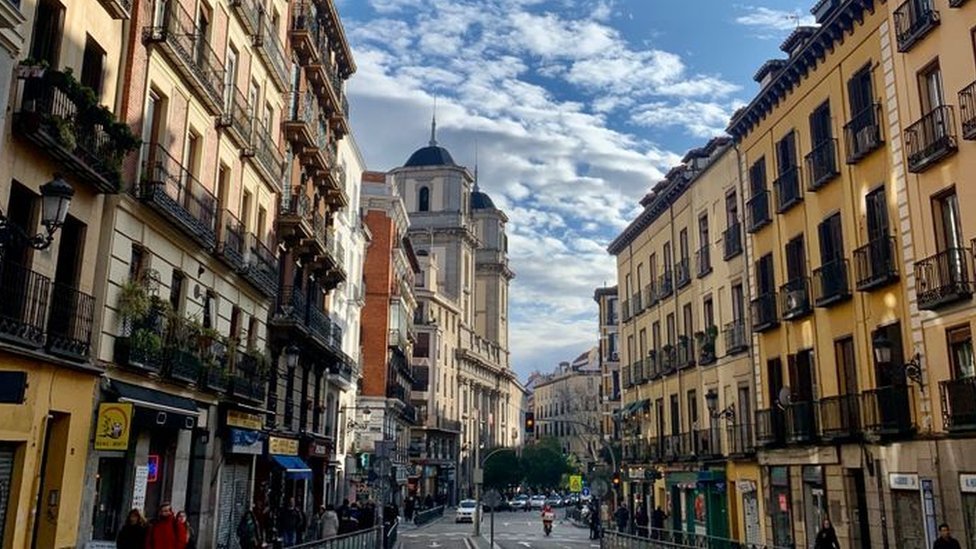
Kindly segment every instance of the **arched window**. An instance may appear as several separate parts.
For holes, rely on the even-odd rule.
[[[418,210],[422,212],[430,211],[430,191],[428,187],[424,186],[419,189],[419,197],[418,201],[419,203]]]

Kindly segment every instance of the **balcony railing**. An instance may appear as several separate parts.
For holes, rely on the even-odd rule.
[[[49,278],[28,268],[9,261],[0,260],[0,338],[28,348],[41,348],[45,341],[45,322],[47,317],[50,295],[51,282]]]
[[[861,411],[864,431],[876,436],[885,437],[895,437],[909,435],[915,432],[915,402],[913,389],[906,385],[895,385],[877,388],[866,391],[861,394]]]
[[[808,176],[808,184],[807,189],[810,191],[816,191],[838,176],[839,172],[836,152],[837,146],[837,140],[833,138],[824,141],[817,145],[806,155],[805,159]]]
[[[776,292],[770,292],[761,294],[750,302],[751,316],[753,324],[753,330],[756,332],[762,332],[770,329],[776,327],[779,323]]]
[[[289,285],[282,285],[278,294],[276,308],[272,316],[272,320],[295,325],[304,324],[308,307],[304,289]]]
[[[162,143],[146,145],[144,171],[143,179],[138,190],[141,200],[172,222],[207,250],[213,249],[216,243],[217,200],[183,165],[170,155],[166,147]]]
[[[316,10],[311,0],[297,0],[291,4],[289,32],[292,50],[297,54],[300,62],[304,65],[318,62],[321,53],[318,44],[320,37],[324,32],[316,15]]]
[[[675,348],[677,367],[680,369],[693,366],[695,365],[695,359],[692,340],[687,336],[680,336]]]
[[[966,377],[962,378],[940,381],[939,386],[942,406],[943,426],[945,430],[951,433],[971,431],[976,430],[976,377]]]
[[[251,141],[252,121],[249,106],[243,93],[235,86],[226,86],[224,92],[224,101],[223,112],[217,118],[217,127],[227,129],[230,136],[242,150],[241,156],[250,156],[253,152]]]
[[[118,19],[125,20],[130,18],[131,6],[132,0],[100,0],[101,4],[114,19]],[[15,6],[19,5],[20,0],[13,0],[12,2]]]
[[[773,183],[773,187],[775,192],[776,197],[777,213],[781,213],[785,212],[795,205],[802,201],[803,197],[800,182],[800,173],[799,167],[793,166],[784,169]]]
[[[647,379],[644,368],[644,361],[641,359],[637,359],[631,366],[631,372],[633,384],[637,385],[645,383]]]
[[[906,52],[938,25],[940,21],[939,14],[932,6],[932,0],[908,0],[894,10],[895,30],[899,52]]]
[[[257,54],[262,60],[268,69],[269,75],[281,91],[287,89],[289,80],[289,71],[284,54],[285,50],[280,39],[278,29],[270,26],[266,13],[262,12],[259,32],[254,34],[253,43]]]
[[[675,265],[675,283],[678,290],[690,284],[691,280],[690,258],[684,257],[678,260]]]
[[[289,93],[286,98],[289,108],[283,122],[283,129],[285,137],[293,146],[293,150],[299,154],[303,154],[305,149],[316,147],[316,129],[318,114],[314,95],[310,91]]]
[[[630,302],[632,310],[635,315],[639,314],[645,310],[641,294],[638,292],[633,295]]]
[[[660,301],[672,295],[674,290],[673,281],[673,272],[667,269],[658,279],[656,287],[657,291],[657,300]]]
[[[271,186],[276,188],[280,186],[281,182],[284,158],[277,145],[274,139],[264,126],[256,123],[253,131],[254,139],[253,139],[255,155],[254,156],[260,169],[258,171],[264,174],[265,179]]]
[[[785,409],[785,420],[787,431],[787,442],[793,444],[803,444],[813,442],[818,438],[817,419],[817,402],[813,401],[801,401],[799,402],[793,402]]]
[[[763,409],[756,411],[756,439],[757,445],[765,447],[776,447],[785,444],[785,424],[783,412],[777,408]]]
[[[260,15],[263,9],[257,0],[230,0],[230,5],[245,31],[252,36],[257,33],[260,22]]]
[[[222,63],[201,31],[195,25],[193,16],[187,12],[181,2],[166,2],[161,21],[156,21],[154,26],[146,27],[143,32],[143,40],[148,43],[155,43],[170,60],[175,68],[200,98],[213,115],[218,115],[223,103],[222,93],[224,86],[223,82],[225,69]]]
[[[809,279],[806,277],[800,277],[787,282],[780,287],[780,292],[782,316],[783,320],[789,320],[799,318],[812,312],[809,287]]]
[[[841,258],[830,261],[813,270],[814,300],[817,307],[827,307],[851,297],[848,263],[846,259]]]
[[[976,139],[976,80],[959,92],[960,113],[963,139],[972,140]]]
[[[747,216],[747,232],[754,233],[771,222],[769,191],[766,189],[754,194],[746,203]]]
[[[743,248],[742,237],[742,227],[739,222],[735,222],[727,227],[723,234],[723,259],[728,260],[742,253]]]
[[[18,134],[31,141],[61,163],[64,169],[93,186],[98,192],[117,193],[121,186],[121,165],[125,154],[119,135],[108,131],[104,124],[91,121],[80,115],[79,106],[66,91],[69,81],[64,74],[48,69],[43,78],[31,78],[22,80],[22,101],[20,110],[15,116],[14,128]]]
[[[656,282],[652,281],[649,284],[645,285],[643,294],[645,302],[648,308],[653,306],[657,304],[658,300],[657,293],[657,286]]]
[[[755,453],[756,445],[754,437],[754,428],[752,423],[742,423],[740,424],[731,425],[726,428],[727,433],[728,455],[735,457],[747,456]]]
[[[216,249],[217,254],[234,270],[240,272],[244,270],[245,266],[246,244],[245,239],[246,235],[243,223],[229,210],[221,210],[218,239]]]
[[[276,294],[278,286],[278,262],[273,250],[267,246],[254,234],[247,234],[244,277],[257,289],[268,298]]]
[[[880,148],[883,143],[881,127],[881,104],[875,103],[854,114],[849,122],[844,126],[846,150],[846,163],[855,164],[873,151]]]
[[[631,318],[630,307],[630,301],[625,299],[621,301],[621,317],[624,322],[626,322]]]
[[[973,291],[972,274],[972,258],[969,252],[962,248],[950,248],[915,263],[916,291],[919,308],[925,310],[934,310],[949,304],[971,298]]]
[[[657,351],[651,350],[648,355],[644,360],[645,364],[645,374],[649,380],[653,380],[657,378],[661,375],[660,360]]]
[[[907,145],[907,159],[909,171],[913,173],[921,173],[957,151],[957,144],[955,132],[953,107],[949,105],[943,105],[935,108],[905,130]]]
[[[675,434],[663,436],[663,454],[662,458],[667,461],[675,461],[681,459],[687,459],[692,457],[691,450],[691,438],[689,433]]]
[[[621,366],[621,371],[622,383],[625,389],[633,386],[632,370],[632,366],[629,364]]]
[[[699,459],[711,459],[720,458],[722,455],[721,432],[717,425],[710,428],[699,429],[692,432],[693,437],[693,454]]]
[[[702,278],[712,271],[710,252],[710,246],[706,244],[699,249],[695,254],[696,272],[698,278]]]
[[[860,291],[869,291],[886,285],[897,280],[899,275],[895,248],[896,244],[894,236],[885,236],[868,242],[867,244],[854,250],[853,255],[855,266],[856,288]]]
[[[859,395],[854,394],[823,397],[819,402],[821,436],[825,441],[842,440],[860,436],[861,432]]]
[[[746,329],[746,324],[744,319],[737,319],[726,324],[724,328],[724,334],[726,349],[726,354],[730,355],[740,353],[746,351],[749,345],[748,337]]]

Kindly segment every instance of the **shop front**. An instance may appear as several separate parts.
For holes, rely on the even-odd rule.
[[[727,502],[729,518],[730,538],[757,545],[762,543],[763,535],[763,522],[760,474],[759,466],[753,462],[739,462],[731,461],[727,466],[726,473],[727,483]]]
[[[215,547],[222,549],[236,548],[236,527],[244,513],[249,509],[254,499],[253,473],[255,460],[262,455],[266,438],[263,428],[264,423],[262,414],[226,407],[222,412],[222,420],[219,432],[223,457],[219,467],[219,482],[216,505],[217,515],[216,520]]]
[[[276,511],[286,507],[290,499],[294,498],[297,505],[311,500],[312,469],[300,456],[300,444],[298,438],[270,435],[267,440],[266,456],[258,467],[256,497],[264,500],[269,508]]]
[[[702,535],[706,535],[724,538],[728,538],[727,484],[724,469],[683,472],[669,472],[665,478],[670,499],[669,511],[673,530]]]
[[[311,470],[310,484],[309,489],[311,497],[306,500],[306,512],[310,516],[315,513],[318,508],[325,505],[334,489],[331,485],[334,477],[334,472],[330,473],[329,459],[330,453],[330,442],[324,438],[306,435],[301,442],[301,455]]]

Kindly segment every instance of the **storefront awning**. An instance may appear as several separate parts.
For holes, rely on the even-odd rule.
[[[638,412],[648,410],[650,405],[650,399],[640,399],[624,406],[618,411],[619,417],[624,418],[628,417]]]
[[[145,425],[164,427],[190,429],[194,428],[199,411],[194,400],[149,388],[122,382],[113,379],[110,386],[118,396],[118,401],[132,403],[137,409],[137,419]]]
[[[294,456],[272,455],[271,457],[276,464],[285,472],[287,478],[302,479],[307,479],[312,477],[312,470],[301,458]]]

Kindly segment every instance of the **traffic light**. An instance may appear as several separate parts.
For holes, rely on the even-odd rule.
[[[615,472],[612,477],[612,483],[614,487],[615,488],[619,487],[621,483],[621,479],[620,474],[619,472]]]
[[[535,432],[535,427],[534,412],[526,412],[525,417],[524,424],[525,432],[531,434]]]

